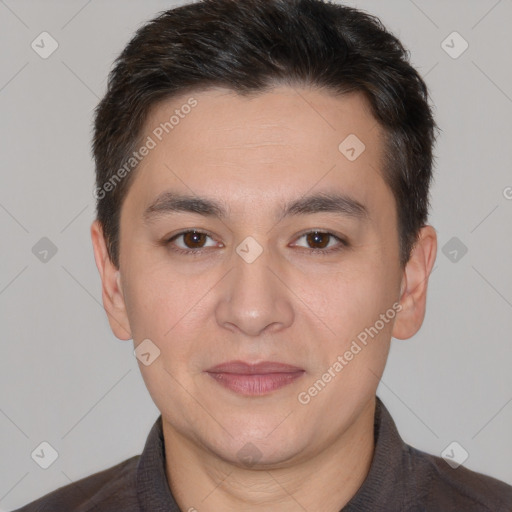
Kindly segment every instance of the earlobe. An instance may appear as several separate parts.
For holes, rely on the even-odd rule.
[[[116,337],[122,340],[130,340],[132,337],[127,314],[124,298],[122,291],[120,275],[120,270],[116,268],[110,259],[104,237],[102,228],[99,221],[95,220],[91,226],[91,235],[96,265],[98,269],[102,283],[102,295],[103,305],[107,315],[111,329]]]
[[[412,337],[421,327],[425,315],[428,281],[436,258],[437,246],[437,236],[433,226],[424,226],[419,232],[417,241],[412,250],[410,258],[405,267],[401,285],[400,298],[401,311],[396,318],[393,329],[392,336],[398,339],[406,339]]]

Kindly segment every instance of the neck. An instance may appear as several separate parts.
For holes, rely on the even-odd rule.
[[[263,469],[245,469],[221,459],[180,434],[164,421],[163,425],[166,456],[166,469],[170,489],[181,510],[189,512],[204,512],[233,511],[259,512],[274,510],[281,512],[297,512],[307,510],[321,510],[327,512],[339,512],[356,493],[368,474],[374,450],[374,423],[375,397],[373,397],[353,424],[323,450],[301,463],[284,467]]]

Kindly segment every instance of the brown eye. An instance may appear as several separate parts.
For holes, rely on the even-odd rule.
[[[341,238],[329,232],[314,230],[300,236],[298,240],[305,239],[307,245],[297,244],[298,246],[308,248],[312,253],[319,254],[328,254],[345,248],[349,246],[348,242]]]
[[[330,240],[331,236],[330,234],[321,232],[312,232],[308,234],[307,233],[306,238],[307,242],[312,246],[312,248],[316,249],[320,248],[321,249],[325,248],[328,244]]]
[[[196,230],[187,230],[189,231],[184,231],[175,235],[166,241],[165,244],[170,246],[173,250],[184,254],[199,253],[204,249],[214,246],[215,242],[210,235],[204,232]],[[207,245],[209,238],[211,241],[209,245]]]
[[[194,231],[190,231],[183,234],[183,242],[187,248],[199,248],[203,247],[207,237],[204,233]]]

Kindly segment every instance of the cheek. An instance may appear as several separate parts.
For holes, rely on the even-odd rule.
[[[205,309],[209,303],[205,294],[216,280],[207,276],[184,276],[165,268],[152,267],[151,271],[140,268],[130,274],[136,278],[131,280],[127,288],[126,299],[127,310],[133,337],[137,344],[147,338],[154,342],[160,351],[160,357],[155,362],[155,368],[140,365],[147,384],[149,380],[154,380],[157,374],[166,378],[165,371],[161,365],[165,364],[165,368],[174,375],[182,380],[185,369],[193,365],[198,354],[204,353],[201,349],[205,337],[204,330],[209,312]]]
[[[391,272],[374,264],[356,268],[345,268],[341,271],[318,275],[311,279],[303,280],[300,290],[300,295],[304,302],[311,310],[336,336],[341,343],[354,336],[364,328],[374,324],[376,320],[392,306],[395,299],[393,291],[396,287]]]
[[[330,392],[325,394],[323,400],[332,402],[337,407],[347,407],[349,401],[355,408],[358,397],[369,396],[374,392],[384,368],[389,350],[392,328],[397,311],[392,307],[395,301],[391,292],[389,279],[385,273],[367,271],[330,281],[331,291],[322,303],[324,309],[321,318],[334,332],[335,336],[328,335],[325,340],[325,353],[328,363],[326,368],[321,368],[315,379],[323,377],[320,374],[330,370],[336,374]],[[352,397],[347,400],[347,394]],[[334,368],[336,362],[340,363]]]
[[[182,277],[177,276],[170,271],[165,272],[157,267],[148,265],[135,265],[126,272],[127,277],[123,287],[126,308],[134,339],[138,341],[145,338],[165,339],[167,333],[186,312],[186,308],[190,301],[189,296],[194,293],[185,284]]]
[[[346,392],[356,397],[373,392],[383,371],[389,350],[392,328],[397,312],[392,308],[394,300],[385,275],[367,272],[354,278],[332,281],[331,285],[337,289],[336,293],[332,292],[325,304],[326,309],[322,318],[336,336],[327,336],[325,352],[329,368],[338,360],[343,368],[338,365],[339,373],[332,387],[333,395],[326,393],[325,400],[335,400],[337,406],[342,406],[341,402],[346,399]],[[338,356],[343,357],[340,363]]]

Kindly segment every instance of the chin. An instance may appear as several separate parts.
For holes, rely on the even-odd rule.
[[[257,428],[252,425],[245,429],[243,423],[239,423],[236,428],[225,425],[226,430],[232,435],[223,435],[223,439],[220,443],[213,440],[213,450],[223,459],[238,466],[256,469],[261,468],[284,467],[298,456],[302,456],[309,444],[303,431],[298,434],[295,429],[275,427],[280,423],[272,421]]]

